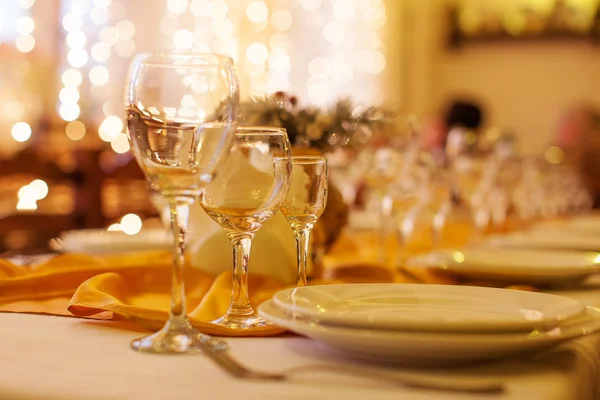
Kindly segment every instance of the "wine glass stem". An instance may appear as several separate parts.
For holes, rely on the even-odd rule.
[[[253,235],[236,233],[229,235],[233,248],[234,263],[233,268],[233,285],[231,302],[229,308],[228,315],[233,316],[244,316],[251,315],[253,311],[249,298],[248,291],[248,262],[249,260]]]
[[[381,194],[380,203],[380,236],[379,257],[379,261],[383,263],[387,262],[387,243],[389,235],[389,229],[390,219],[393,215],[393,209],[392,198],[384,190]]]
[[[294,234],[297,248],[297,286],[300,287],[307,286],[307,264],[309,249],[309,242],[312,229],[312,225],[308,224],[306,225],[297,225],[293,227]]]
[[[184,280],[185,246],[185,241],[189,218],[190,206],[193,200],[185,198],[174,198],[170,203],[171,224],[174,235],[174,261],[172,273],[172,279],[170,320],[175,320],[186,321],[186,314]]]

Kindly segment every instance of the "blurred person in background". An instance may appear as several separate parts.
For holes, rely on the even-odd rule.
[[[464,152],[471,152],[476,141],[478,133],[483,124],[484,118],[483,108],[477,101],[458,99],[451,102],[445,112],[440,115],[434,116],[424,121],[421,137],[421,146],[423,150],[429,152],[438,164],[443,164],[447,159],[451,159]]]
[[[551,162],[571,165],[578,171],[583,181],[593,198],[595,208],[600,208],[600,110],[591,104],[581,103],[568,109],[559,121],[552,151],[548,150],[545,157]]]

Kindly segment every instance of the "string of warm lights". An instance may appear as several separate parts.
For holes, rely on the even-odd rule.
[[[92,124],[98,126],[98,139],[109,143],[113,151],[120,154],[129,151],[129,143],[125,134],[122,116],[122,91],[130,59],[135,52],[153,50],[166,47],[227,54],[236,62],[243,96],[251,97],[281,90],[294,93],[302,100],[317,106],[325,106],[342,96],[348,96],[365,105],[378,105],[382,100],[382,91],[377,85],[380,75],[386,66],[385,51],[381,41],[381,32],[386,22],[385,4],[379,0],[164,0],[141,13],[131,11],[143,9],[148,0],[61,0],[62,63],[59,72],[60,87],[57,105],[58,114],[66,123],[65,136],[72,141],[82,140]],[[36,23],[30,11],[36,0],[16,0],[21,13],[14,18],[15,46],[20,53],[30,53],[36,46]],[[40,182],[34,181],[19,191],[19,209],[35,209],[37,201],[46,196]],[[10,131],[15,142],[26,142],[33,135],[29,122],[16,120]],[[136,231],[139,217],[133,215],[114,225],[111,229]],[[158,24],[159,37],[140,33],[150,26],[155,27],[154,20]],[[8,100],[3,108],[11,106]]]
[[[14,29],[17,35],[15,39],[15,46],[19,52],[28,53],[34,49],[36,43],[33,35],[36,25],[34,20],[31,16],[31,9],[36,0],[18,0],[17,4],[20,16],[14,20]],[[11,135],[14,140],[21,143],[28,141],[32,134],[32,129],[29,123],[24,121],[20,121],[13,124],[11,131]],[[4,100],[7,113],[14,114],[17,109],[22,110],[22,106],[16,102],[11,101],[6,95]],[[16,112],[16,114],[24,114],[21,112]]]
[[[271,0],[251,0],[228,2],[221,0],[167,0],[167,14],[161,20],[159,26],[162,33],[172,44],[173,48],[220,52],[230,55],[238,64],[238,74],[246,96],[250,97],[281,90],[294,92],[314,105],[325,106],[341,96],[350,96],[365,104],[378,105],[383,101],[382,89],[377,86],[378,77],[385,69],[386,61],[381,40],[381,32],[386,22],[385,5],[382,0],[299,0],[295,3]],[[303,50],[291,53],[292,46]],[[294,20],[301,21],[294,25]]]
[[[109,142],[116,153],[126,153],[129,149],[129,144],[126,136],[123,132],[124,128],[120,113],[120,98],[114,94],[121,92],[118,88],[119,82],[111,82],[111,71],[125,69],[127,61],[119,60],[112,65],[108,64],[113,53],[124,59],[131,57],[137,48],[133,39],[136,32],[135,23],[126,19],[120,19],[113,27],[112,22],[125,13],[125,7],[120,1],[106,0],[72,0],[71,7],[63,17],[62,22],[66,34],[65,39],[68,50],[67,57],[68,69],[62,73],[63,86],[59,96],[60,103],[59,112],[61,117],[68,122],[65,132],[68,138],[75,141],[80,140],[86,135],[86,125],[77,119],[82,111],[79,104],[82,92],[90,94],[93,100],[88,102],[87,114],[93,121],[102,118],[98,130],[98,136],[102,141]],[[82,79],[87,73],[88,79]],[[96,111],[102,109],[102,114]]]
[[[324,106],[341,96],[350,96],[362,103],[373,105],[382,102],[382,90],[377,85],[378,77],[384,70],[386,62],[380,34],[386,23],[385,5],[382,0],[298,0],[294,2],[275,0],[164,0],[164,12],[158,27],[172,48],[227,53],[238,63],[238,73],[247,97],[280,90],[291,91],[314,105]],[[123,83],[113,78],[115,74],[122,77],[130,58],[136,50],[136,24],[124,17],[136,1],[106,0],[66,0],[63,6],[62,24],[65,46],[65,66],[61,71],[58,113],[68,124],[64,133],[73,141],[81,140],[86,135],[86,125],[79,119],[82,113],[94,117],[95,110],[103,110],[98,133],[100,139],[110,143],[115,152],[123,153],[129,150],[121,119],[120,89]],[[14,45],[22,52],[30,52],[35,46],[35,20],[26,13],[34,4],[36,0],[17,0],[24,13],[14,23],[17,34]],[[31,127],[25,122],[17,122],[10,131],[16,141],[27,141],[31,135]],[[292,52],[292,46],[303,50]],[[113,54],[121,59],[111,60]]]
[[[34,48],[36,43],[33,34],[35,27],[35,22],[30,15],[24,15],[15,20],[15,28],[18,34],[15,40],[15,45],[20,52],[27,53],[31,52]],[[29,11],[35,2],[35,0],[18,0],[18,6],[23,10],[27,12]]]

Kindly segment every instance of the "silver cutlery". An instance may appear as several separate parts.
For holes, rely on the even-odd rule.
[[[291,379],[294,374],[305,372],[313,372],[318,369],[330,371],[338,371],[385,382],[414,388],[465,393],[498,393],[503,392],[504,386],[502,382],[488,379],[480,381],[466,381],[450,378],[441,378],[409,373],[389,373],[382,371],[373,371],[368,369],[345,365],[329,365],[319,364],[293,368],[277,373],[253,370],[242,364],[229,354],[226,343],[222,341],[207,340],[200,342],[199,347],[203,353],[228,373],[237,378],[273,381],[283,381]]]

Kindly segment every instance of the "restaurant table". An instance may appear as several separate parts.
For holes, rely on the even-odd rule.
[[[228,338],[232,355],[249,366],[262,370],[279,371],[298,366],[306,366],[304,373],[294,373],[290,381],[274,382],[241,380],[228,375],[202,354],[168,356],[137,353],[129,349],[129,341],[145,333],[126,322],[89,320],[55,316],[0,313],[0,355],[2,362],[0,377],[0,399],[196,399],[237,399],[242,400],[275,399],[396,399],[537,399],[558,400],[599,398],[600,354],[600,336],[591,336],[560,347],[537,358],[499,362],[457,369],[416,371],[426,375],[452,376],[456,379],[471,379],[499,378],[507,384],[503,394],[473,395],[416,389],[385,383],[335,370],[335,364],[352,362],[329,351],[316,342],[294,335],[266,338]],[[330,365],[332,369],[318,369],[317,365]],[[357,363],[359,368],[380,368]]]

